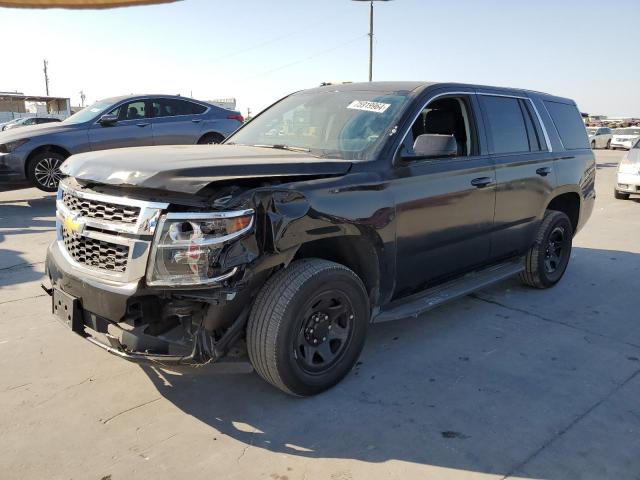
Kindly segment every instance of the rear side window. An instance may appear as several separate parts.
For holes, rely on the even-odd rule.
[[[205,112],[206,111],[206,107],[202,105],[190,102],[188,102],[191,106],[191,110],[192,114],[201,114]]]
[[[586,130],[580,114],[575,105],[548,101],[544,101],[546,107],[549,113],[564,146],[568,150],[589,148]]]
[[[497,154],[528,152],[530,151],[529,138],[527,132],[527,126],[519,100],[516,98],[481,95],[481,99],[488,121],[488,132],[492,142],[492,153]]]

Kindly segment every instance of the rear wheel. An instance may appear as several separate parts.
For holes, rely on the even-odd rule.
[[[607,142],[606,147],[606,149],[611,149],[611,142],[610,138]]]
[[[525,269],[520,275],[521,280],[527,285],[537,288],[548,288],[556,284],[563,276],[569,261],[572,247],[573,228],[568,216],[563,212],[548,210],[539,228],[534,244],[526,254]]]
[[[628,200],[631,194],[620,192],[618,190],[614,189],[614,195],[615,199],[622,200]]]
[[[60,153],[54,152],[41,152],[30,159],[27,166],[27,176],[31,183],[39,189],[46,192],[53,192],[57,190],[59,182],[62,178],[62,174],[60,168],[66,157]]]
[[[224,141],[224,137],[220,134],[216,133],[208,133],[204,135],[203,135],[198,142],[198,144],[218,144]]]
[[[595,149],[594,150],[596,149],[596,144],[595,140],[591,142],[591,149]]]
[[[250,360],[259,375],[265,380],[286,393],[302,396],[317,394],[337,384],[354,366],[363,347],[370,315],[367,293],[360,279],[354,272],[342,265],[321,259],[304,259],[293,263],[270,278],[259,293],[252,308],[247,328],[247,343]]]

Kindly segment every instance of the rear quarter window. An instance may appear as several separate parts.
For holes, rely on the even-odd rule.
[[[548,101],[544,101],[546,107],[551,117],[557,131],[566,150],[582,149],[589,149],[587,133],[581,116],[575,105]]]

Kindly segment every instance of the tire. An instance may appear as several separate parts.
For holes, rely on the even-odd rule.
[[[224,141],[224,137],[220,134],[216,133],[208,133],[204,135],[199,139],[198,144],[218,144]]]
[[[554,286],[563,276],[570,259],[573,233],[573,227],[567,215],[560,211],[547,210],[540,226],[534,243],[527,253],[525,260],[525,270],[520,274],[520,278],[523,283],[532,287],[543,289]]]
[[[355,364],[362,350],[370,317],[368,295],[362,282],[356,274],[345,266],[322,259],[302,259],[294,262],[288,267],[274,274],[261,289],[252,307],[247,327],[247,344],[250,361],[259,375],[265,380],[284,392],[295,396],[307,396],[317,394],[335,385],[346,376]]]
[[[606,147],[607,150],[611,149],[611,142],[610,138],[607,142]]]
[[[593,141],[591,143],[591,149],[594,150],[596,149],[596,143],[597,142]]]
[[[30,182],[37,188],[46,192],[54,192],[58,189],[58,184],[62,176],[59,168],[67,157],[57,152],[43,152],[37,154],[31,158],[28,162],[26,170],[27,176]]]
[[[631,194],[619,192],[618,190],[614,189],[614,195],[615,199],[622,200],[628,200]]]

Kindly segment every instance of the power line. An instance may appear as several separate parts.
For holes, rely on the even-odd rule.
[[[367,34],[363,35],[360,35],[349,40],[341,43],[330,48],[318,52],[314,54],[292,62],[288,63],[267,71],[261,72],[251,77],[247,77],[243,80],[247,80],[271,74],[282,70],[294,66],[301,64],[331,52],[339,49],[345,46],[356,42],[369,35]]]

